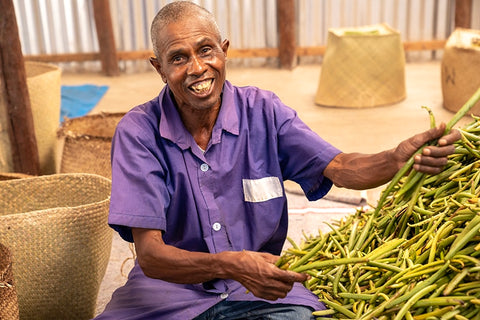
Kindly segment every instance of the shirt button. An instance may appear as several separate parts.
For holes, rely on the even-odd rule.
[[[220,296],[221,299],[226,299],[228,297],[228,293],[224,292],[225,293],[221,293]]]
[[[221,224],[217,222],[215,223],[214,223],[212,227],[214,231],[219,231],[221,228]]]
[[[208,171],[209,168],[208,164],[204,163],[200,166],[201,171],[205,172]]]

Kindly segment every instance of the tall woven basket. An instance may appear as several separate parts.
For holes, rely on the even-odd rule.
[[[99,113],[66,120],[59,129],[58,134],[63,144],[63,148],[60,169],[60,173],[91,173],[101,175],[111,179],[110,151],[112,139],[116,126],[125,113]]]
[[[11,252],[7,247],[0,243],[0,319],[5,320],[14,320],[19,319],[19,314],[18,307],[17,296],[13,273],[12,268],[12,263]]]
[[[32,112],[36,142],[38,150],[40,169],[41,174],[52,174],[56,172],[57,162],[57,138],[56,134],[60,117],[61,97],[61,70],[58,66],[48,63],[33,61],[25,61],[26,80]],[[8,131],[7,102],[0,98],[0,171],[5,172],[10,172],[14,170],[14,166],[12,158],[12,153]]]
[[[375,25],[352,28],[330,28],[328,34],[327,47],[323,60],[318,87],[314,102],[320,106],[358,108],[382,106],[399,102],[406,98],[405,75],[405,62],[404,51],[399,32],[393,29],[386,24]]]
[[[112,244],[112,232],[107,222],[111,181],[103,176],[88,174],[55,174],[28,178],[0,181],[0,242],[9,247],[13,257],[13,268],[17,289],[19,314],[21,319],[91,319],[94,315],[99,287],[106,271]]]

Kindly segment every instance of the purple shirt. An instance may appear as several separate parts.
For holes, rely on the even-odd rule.
[[[207,149],[203,152],[185,128],[173,103],[168,86],[164,88],[158,97],[131,110],[118,125],[112,144],[112,187],[109,223],[126,241],[133,241],[130,227],[137,227],[164,230],[164,243],[186,250],[215,253],[227,250],[250,250],[280,254],[287,234],[288,220],[287,203],[282,182],[288,179],[298,182],[310,200],[319,199],[328,192],[333,183],[321,174],[325,167],[340,151],[323,140],[300,120],[294,110],[286,106],[273,93],[253,87],[234,87],[227,81],[224,86],[221,108]],[[116,291],[101,318],[178,319],[193,318],[223,299],[234,300],[259,300],[236,281],[218,279],[202,284],[175,284],[146,277],[136,263],[126,284]],[[318,310],[324,308],[315,295],[297,283],[287,297],[274,302],[308,305]]]

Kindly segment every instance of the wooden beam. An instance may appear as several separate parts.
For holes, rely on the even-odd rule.
[[[279,57],[280,52],[279,48],[257,48],[253,49],[229,49],[228,53],[228,57],[231,58],[252,58],[262,57],[266,58],[271,57]]]
[[[249,58],[256,58],[261,57],[265,58],[270,57],[278,57],[279,53],[278,48],[262,48],[242,49],[238,49],[230,48],[228,51],[228,59]],[[119,60],[147,60],[154,55],[152,50],[142,50],[138,51],[126,51],[118,52],[117,55]]]
[[[297,43],[296,39],[295,18],[295,0],[277,0],[277,19],[279,38],[279,42],[278,46],[280,67],[286,69],[291,69],[295,67],[297,63],[296,48]]]
[[[12,0],[0,0],[0,83],[5,86],[6,102],[13,167],[14,172],[24,173],[32,175],[39,175],[40,171],[39,157],[34,127],[32,112],[26,80],[26,72],[23,58],[14,8]]]
[[[120,74],[117,55],[110,10],[109,0],[93,0],[93,5],[94,17],[100,51],[100,58],[103,72],[108,76],[117,76]]]
[[[52,63],[69,62],[79,62],[92,61],[96,61],[100,60],[100,53],[65,53],[63,54],[48,54],[32,55],[28,55],[24,56],[24,60],[27,61],[50,62]]]
[[[25,56],[25,61],[35,61],[56,63],[61,62],[75,62],[94,61],[100,59],[100,53],[79,53],[77,54],[62,54],[40,55],[31,55]],[[269,58],[279,58],[279,48],[262,48],[240,49],[230,48],[228,51],[228,59],[256,58],[258,57]],[[428,40],[424,41],[412,41],[403,43],[404,51],[423,51],[440,50],[444,48],[447,40]],[[154,55],[152,50],[140,50],[136,51],[117,51],[117,58],[119,61],[132,60],[147,60]],[[297,47],[295,51],[296,56],[323,56],[327,46],[313,46],[311,47]]]
[[[403,44],[405,52],[406,51],[428,51],[439,50],[443,50],[447,41],[445,40],[430,40],[428,41],[416,41],[404,42]]]
[[[472,6],[472,0],[455,0],[455,28],[465,28],[469,29],[471,28]]]
[[[296,48],[296,52],[297,56],[322,56],[324,55],[326,50],[326,46],[316,46],[314,47],[298,47]]]

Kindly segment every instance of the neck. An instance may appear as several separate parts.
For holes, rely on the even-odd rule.
[[[190,109],[179,109],[180,116],[186,128],[192,135],[197,144],[205,151],[211,138],[212,131],[219,113],[220,106],[212,108],[206,110]]]

